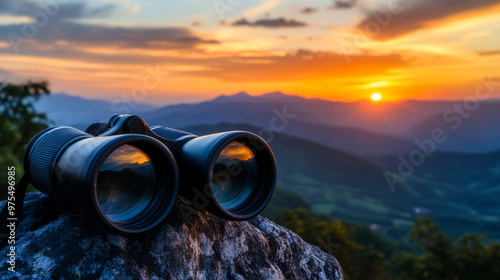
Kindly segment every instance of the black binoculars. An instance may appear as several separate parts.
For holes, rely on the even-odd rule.
[[[119,234],[142,234],[150,231],[162,224],[174,205],[178,195],[181,201],[193,207],[206,210],[220,217],[231,220],[247,220],[259,214],[266,207],[272,196],[276,182],[276,163],[273,153],[265,141],[253,133],[241,131],[218,133],[200,137],[187,132],[159,126],[149,127],[143,119],[136,115],[115,115],[106,123],[93,123],[85,132],[68,126],[51,127],[37,134],[30,142],[25,153],[24,168],[30,182],[40,191],[73,208],[97,224]]]

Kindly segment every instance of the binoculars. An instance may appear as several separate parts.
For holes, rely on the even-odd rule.
[[[24,161],[24,168],[29,180],[37,189],[63,204],[73,208],[95,223],[115,233],[126,235],[143,234],[160,226],[173,207],[178,197],[183,202],[195,208],[204,209],[220,217],[231,220],[247,220],[261,213],[272,197],[276,182],[276,162],[270,147],[262,138],[250,132],[238,131],[218,133],[200,137],[184,131],[158,126],[149,127],[143,119],[136,115],[115,115],[106,123],[95,123],[89,126],[85,132],[68,126],[58,126],[49,128],[36,135],[27,146]]]

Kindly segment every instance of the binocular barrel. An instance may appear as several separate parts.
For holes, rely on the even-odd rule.
[[[219,133],[198,137],[188,133],[183,134],[179,131],[157,126],[152,128],[153,132],[162,137],[167,137],[177,134],[177,138],[170,146],[178,165],[181,181],[179,195],[186,200],[196,208],[203,208],[221,217],[231,220],[247,220],[259,214],[268,204],[272,196],[276,182],[276,165],[274,156],[267,143],[258,136],[250,132],[238,131]]]
[[[70,127],[54,127],[40,133],[29,143],[25,157],[25,170],[34,186],[42,192],[73,208],[94,222],[114,232],[128,234],[144,233],[155,228],[164,220],[173,206],[177,197],[179,182],[177,166],[171,152],[160,142],[148,136],[131,134],[102,137],[96,137]]]
[[[182,201],[198,209],[204,209],[224,218],[232,220],[247,220],[257,215],[266,207],[272,196],[276,181],[276,165],[273,153],[265,141],[253,133],[241,131],[218,133],[200,137],[186,132],[159,126],[149,128],[141,117],[131,115],[114,115],[107,124],[93,124],[85,132],[66,126],[53,127],[42,131],[31,140],[26,150],[24,164],[31,183],[42,192],[73,208],[94,222],[116,233],[125,234],[143,234],[160,226],[174,205],[179,193]]]

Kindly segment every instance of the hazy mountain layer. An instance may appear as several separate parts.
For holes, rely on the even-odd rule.
[[[377,225],[381,231],[393,236],[404,237],[414,218],[423,214],[430,215],[450,233],[460,235],[469,232],[483,232],[492,237],[500,238],[500,211],[498,207],[500,200],[499,188],[500,172],[485,173],[484,183],[489,186],[486,190],[463,186],[456,183],[460,179],[452,180],[454,172],[464,171],[449,169],[449,174],[444,177],[445,167],[441,169],[441,176],[429,177],[422,173],[417,173],[391,189],[384,176],[386,169],[371,162],[366,158],[362,158],[309,141],[278,133],[275,133],[270,145],[276,155],[278,167],[278,185],[301,196],[315,211],[328,214],[336,218]],[[189,127],[185,129],[200,134],[204,134],[232,130],[245,130],[259,132],[259,128],[243,124],[219,124]],[[432,169],[436,168],[432,164],[425,168]],[[273,201],[281,198],[274,196]],[[493,160],[496,155],[490,155]]]

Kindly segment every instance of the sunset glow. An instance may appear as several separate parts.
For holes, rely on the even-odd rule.
[[[139,149],[135,147],[128,145],[124,145],[113,151],[107,158],[105,162],[102,167],[103,170],[113,169],[118,167],[123,169],[123,166],[136,164],[140,165],[142,164],[151,162],[149,156]]]
[[[381,99],[381,95],[378,93],[374,93],[371,95],[371,99],[375,101],[380,101]]]
[[[207,100],[222,94],[232,94],[243,90],[253,95],[277,91],[300,96],[348,102],[366,100],[366,90],[384,90],[384,101],[398,101],[406,99],[433,100],[461,99],[473,93],[481,77],[500,77],[500,24],[500,1],[463,1],[464,5],[443,1],[424,1],[405,4],[398,10],[390,10],[383,0],[352,1],[352,5],[336,6],[339,1],[296,1],[288,0],[268,1],[258,0],[244,1],[224,11],[217,10],[211,1],[169,2],[157,1],[87,1],[77,5],[63,4],[56,15],[50,17],[47,23],[36,28],[36,33],[27,39],[23,37],[23,26],[34,24],[33,14],[40,10],[41,1],[22,0],[20,5],[7,4],[0,14],[0,72],[0,80],[49,79],[53,92],[64,92],[85,97],[111,100],[131,98],[138,86],[146,90],[144,97],[136,101],[159,105]],[[371,16],[378,13],[390,13],[390,21],[381,23]],[[491,98],[500,97],[497,91]]]
[[[224,160],[243,161],[247,161],[247,160],[255,157],[251,150],[246,146],[238,142],[232,142],[223,149],[218,157],[218,160]]]

